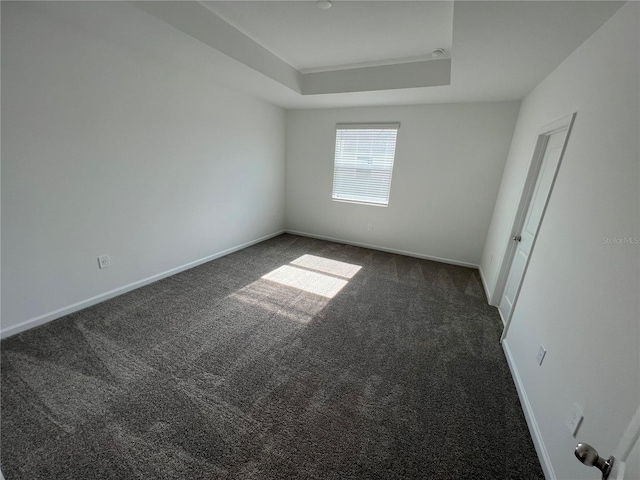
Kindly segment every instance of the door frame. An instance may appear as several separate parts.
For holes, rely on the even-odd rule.
[[[639,406],[622,436],[618,446],[614,452],[615,459],[614,466],[616,461],[620,463],[626,463],[629,455],[638,442],[640,442],[640,408]],[[624,474],[624,467],[622,470],[622,474]],[[624,479],[624,476],[620,477]]]
[[[560,166],[566,150],[567,144],[577,113],[574,112],[548,124],[540,128],[532,157],[529,165],[522,192],[511,230],[508,244],[501,263],[494,293],[491,300],[491,304],[496,305],[500,304],[516,251],[517,243],[511,239],[519,233],[523,227],[538,177],[550,135],[565,130],[567,131],[558,163],[554,173],[549,192],[545,201],[542,213],[523,272],[522,277],[518,286],[508,318],[503,318],[504,328],[500,340],[501,344],[507,334],[519,295],[521,286],[525,278],[531,256],[533,252],[539,231],[545,215],[550,196],[553,190]]]

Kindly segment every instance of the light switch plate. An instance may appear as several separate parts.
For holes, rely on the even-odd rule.
[[[573,437],[575,437],[580,426],[584,418],[582,410],[578,404],[574,404],[567,421],[567,425]]]
[[[546,351],[543,345],[540,345],[537,355],[537,361],[539,365],[541,365],[546,354]]]

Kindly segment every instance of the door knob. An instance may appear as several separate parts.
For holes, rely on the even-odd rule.
[[[515,236],[514,236],[513,240],[519,242],[521,241],[522,237],[519,235]]]
[[[599,456],[598,452],[590,445],[585,443],[578,443],[574,452],[576,457],[584,464],[588,466],[594,466],[602,472],[602,480],[607,480],[615,459],[612,455],[606,460]]]

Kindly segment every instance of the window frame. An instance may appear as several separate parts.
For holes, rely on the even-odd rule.
[[[335,127],[334,144],[334,152],[333,173],[331,199],[332,201],[382,207],[388,207],[390,202],[391,192],[391,187],[397,151],[398,136],[398,132],[400,128],[400,122],[376,122],[372,123],[337,123]],[[352,195],[353,198],[346,198],[336,197],[336,181],[339,177],[340,169],[338,153],[338,136],[340,130],[395,130],[393,149],[390,161],[390,168],[369,168],[370,172],[375,171],[382,172],[386,175],[388,171],[388,178],[386,196],[386,202],[380,202],[372,201],[364,196],[358,199],[356,195]],[[388,155],[382,155],[378,158],[388,162]],[[368,162],[372,162],[374,157],[370,157]],[[359,170],[356,165],[355,170]],[[342,170],[346,169],[343,165]],[[353,185],[357,185],[354,181]]]

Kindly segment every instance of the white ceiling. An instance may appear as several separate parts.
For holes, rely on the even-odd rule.
[[[300,46],[305,41],[305,23],[301,21],[280,23],[275,34],[270,34],[270,21],[281,22],[267,15],[259,31],[250,31],[250,21],[241,25],[245,35],[198,2],[50,2],[51,15],[65,16],[65,21],[80,22],[83,27],[122,44],[173,63],[175,67],[203,75],[212,81],[250,94],[285,108],[316,108],[494,101],[521,99],[593,33],[621,6],[622,2],[574,1],[455,1],[453,13],[450,85],[409,88],[396,88],[385,86],[384,90],[302,95],[298,85],[305,76],[294,67],[332,64],[343,61],[333,46],[326,49],[320,45],[310,49]],[[376,59],[364,48],[360,57],[350,56],[348,62],[387,62],[390,55],[408,57],[400,47],[404,42],[407,52],[416,52],[415,37],[421,35],[422,28],[419,21],[410,28],[397,28],[392,32],[395,46]],[[396,9],[415,13],[429,1],[406,2],[397,0],[391,2]],[[241,9],[265,8],[273,2],[280,9],[287,7],[280,2],[266,1],[256,6],[255,2],[235,1],[248,4]],[[364,84],[379,71],[362,69]],[[375,9],[378,2],[362,0],[358,4]],[[343,0],[335,0],[330,12],[338,12]],[[372,24],[363,20],[357,28],[361,30]],[[286,37],[293,46],[278,46]],[[282,2],[302,7],[304,2]],[[255,42],[263,34],[264,46]],[[397,70],[390,78],[401,78]],[[310,4],[320,14],[327,13]],[[306,52],[309,59],[299,62]],[[312,76],[328,73],[306,73]],[[337,74],[355,70],[339,70]]]
[[[453,92],[472,96],[477,94],[481,99],[522,98],[527,94],[603,24],[624,3],[605,1],[477,1],[455,2],[453,44],[452,76],[450,88]]]
[[[432,49],[443,48],[448,53],[451,48],[453,12],[453,1],[374,1],[370,2],[335,0],[331,9],[323,10],[317,7],[315,0],[307,1],[213,1],[201,2],[209,9],[255,41],[301,72],[332,70],[339,67],[367,64],[399,63],[403,61],[430,58]]]

